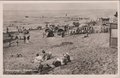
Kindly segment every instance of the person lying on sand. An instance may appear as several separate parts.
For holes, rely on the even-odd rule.
[[[54,60],[52,64],[56,67],[63,65],[65,65],[69,62],[71,62],[70,55],[67,53],[62,55],[64,56],[62,57],[56,58],[56,60]]]

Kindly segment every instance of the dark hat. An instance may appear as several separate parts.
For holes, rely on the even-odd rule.
[[[44,49],[43,51],[42,49],[42,53],[45,53]]]
[[[37,56],[39,56],[38,52],[36,55]]]

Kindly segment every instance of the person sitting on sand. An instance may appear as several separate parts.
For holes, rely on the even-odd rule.
[[[43,62],[42,56],[40,56],[37,52],[35,59],[34,57],[34,61],[31,63],[34,63],[36,68],[37,68],[38,73],[41,73],[43,70],[43,66],[42,62]]]
[[[46,50],[42,50],[42,59],[45,60],[46,60],[46,55],[47,55],[45,51]]]
[[[52,57],[52,53],[51,52],[47,53],[43,50],[42,51],[42,58],[44,61],[48,60]]]
[[[41,56],[38,54],[36,54],[36,56],[34,60],[34,63],[41,63],[43,61],[42,56]]]
[[[52,54],[53,53],[49,52],[47,54],[47,60],[51,59],[52,58]]]
[[[66,57],[67,61],[67,62],[71,62],[70,55],[67,53],[63,55],[65,59]]]

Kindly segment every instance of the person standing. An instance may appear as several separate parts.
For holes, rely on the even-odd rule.
[[[66,36],[65,35],[65,32],[63,30],[62,32],[62,37]]]
[[[27,43],[29,43],[30,37],[30,35],[28,35],[27,38]]]
[[[16,39],[16,43],[18,47],[19,42],[18,39],[19,39],[17,35],[15,39]]]
[[[23,38],[24,36],[24,43],[26,43],[26,36],[24,34]]]
[[[8,31],[5,32],[9,33],[9,28],[7,26],[6,30]]]
[[[8,43],[9,43],[9,47],[11,47],[12,41],[12,35],[11,37]]]
[[[46,32],[43,32],[43,38],[45,38],[46,34]]]

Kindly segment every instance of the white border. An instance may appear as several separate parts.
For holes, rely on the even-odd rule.
[[[3,5],[1,1],[0,4],[0,50],[1,48],[0,53],[0,65],[1,63],[0,70],[0,74],[4,73],[3,72],[3,67],[2,69],[3,65],[3,46],[2,48],[3,44],[3,34],[2,29],[3,31],[2,27],[3,29]]]
[[[1,62],[0,67],[0,74],[1,78],[11,78],[15,77],[13,78],[18,77],[16,78],[31,77],[31,78],[35,77],[50,78],[56,77],[59,78],[63,77],[64,78],[68,77],[71,78],[75,77],[76,78],[80,77],[83,78],[89,78],[87,77],[92,78],[97,78],[95,77],[100,78],[116,78],[120,77],[119,75],[120,69],[119,67],[118,70],[118,74],[114,75],[3,75],[3,33],[2,35],[3,31],[2,33],[3,27],[3,4],[10,3],[8,4],[13,3],[89,3],[87,2],[91,3],[100,2],[98,3],[102,2],[100,3],[104,2],[102,3],[109,2],[113,2],[111,3],[116,2],[118,3],[118,12],[119,10],[119,1],[0,1],[0,46],[1,50],[0,51],[1,51],[0,56],[1,60],[0,58],[0,64]],[[120,35],[119,28],[120,30],[119,24],[120,20],[118,19],[118,56],[119,58],[117,59],[120,59],[119,55],[120,53],[119,54],[120,49],[119,51],[120,48],[119,43],[120,45],[119,39]],[[118,60],[119,66],[120,64]],[[118,13],[120,13],[119,11]],[[119,16],[117,17],[119,18]]]
[[[100,3],[111,2],[111,3],[115,2],[115,3],[120,1],[2,1],[0,2],[4,4],[5,3],[95,3],[99,2]]]
[[[118,1],[118,75],[120,78],[120,52],[119,54],[120,50],[120,30],[119,32],[120,28],[120,3]]]

